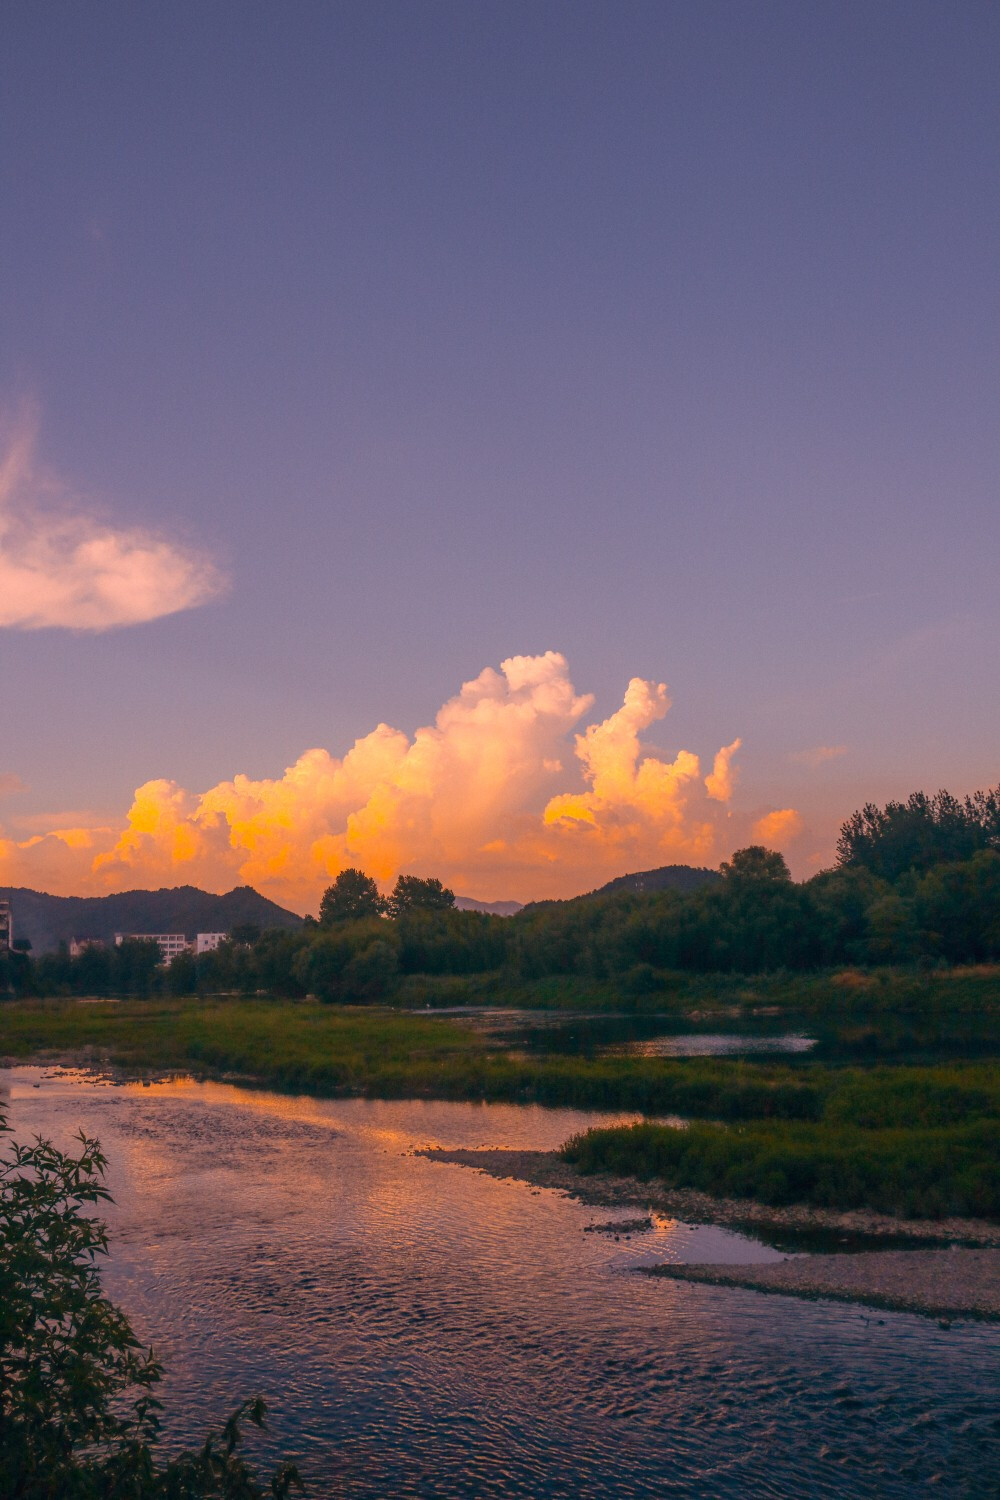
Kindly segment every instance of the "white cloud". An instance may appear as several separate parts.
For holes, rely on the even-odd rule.
[[[34,456],[38,422],[29,414],[21,416],[9,431],[0,467],[0,627],[26,629],[53,627],[97,631],[145,622],[202,604],[222,591],[225,579],[210,558],[145,528],[119,528],[90,514],[63,486],[39,472]]]

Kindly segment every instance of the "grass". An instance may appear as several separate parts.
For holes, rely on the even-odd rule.
[[[211,1075],[236,1074],[284,1090],[314,1094],[519,1102],[686,1117],[694,1123],[682,1131],[656,1123],[589,1132],[566,1144],[566,1157],[582,1171],[605,1170],[774,1203],[870,1208],[910,1215],[971,1214],[1000,1218],[1000,1069],[988,1062],[956,1061],[925,1066],[794,1063],[701,1058],[668,1059],[638,1056],[526,1055],[505,1049],[450,1018],[374,1007],[350,1008],[307,1002],[230,998],[85,1003],[71,1000],[10,1002],[0,1005],[0,1054],[13,1058],[59,1057],[104,1061],[138,1069],[191,1071]],[[977,978],[954,981],[960,1004],[982,997]],[[949,979],[940,979],[929,993],[934,1007]]]
[[[524,1057],[490,1047],[484,1038],[449,1020],[375,1008],[344,1009],[315,1003],[235,999],[222,1001],[165,1000],[85,1003],[63,1000],[8,1003],[0,1008],[0,1053],[15,1057],[86,1054],[124,1066],[242,1074],[284,1089],[323,1095],[358,1093],[382,1097],[426,1097],[543,1103],[549,1105],[735,1118],[816,1116],[821,1106],[821,1091],[790,1068],[707,1060],[664,1061],[653,1058]]]
[[[935,1128],[866,1129],[820,1123],[757,1122],[738,1127],[698,1122],[683,1130],[645,1122],[631,1127],[592,1130],[569,1140],[563,1148],[564,1158],[585,1173],[604,1171],[646,1179],[657,1178],[674,1187],[698,1189],[712,1195],[754,1199],[772,1205],[804,1204],[836,1208],[865,1208],[899,1216],[936,1218],[954,1215],[1000,1219],[1000,1123],[994,1118]]]

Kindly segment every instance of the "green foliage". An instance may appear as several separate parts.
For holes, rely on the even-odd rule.
[[[356,868],[349,868],[340,872],[331,886],[327,888],[322,898],[319,911],[320,926],[329,927],[345,921],[353,921],[382,915],[385,909],[385,903],[374,880]]]
[[[963,848],[976,839],[996,841],[997,793],[978,794],[961,805],[943,793],[857,814],[845,828],[840,866],[795,884],[781,855],[757,845],[736,852],[713,881],[699,881],[690,889],[637,890],[626,884],[589,898],[535,904],[511,918],[455,910],[452,893],[435,880],[401,876],[387,903],[371,879],[357,869],[344,870],[323,897],[320,923],[308,919],[296,930],[269,930],[250,943],[251,930],[213,952],[160,967],[154,945],[134,942],[113,950],[88,949],[75,960],[64,951],[33,961],[25,954],[10,954],[0,972],[0,989],[20,995],[118,995],[267,993],[297,997],[312,993],[333,1001],[365,1001],[397,993],[397,983],[418,976],[497,976],[505,989],[568,979],[609,989],[608,1000],[634,1005],[672,988],[678,975],[784,975],[813,973],[829,967],[987,963],[1000,959],[1000,848],[981,847],[950,863],[939,857],[942,849]],[[897,869],[892,880],[878,870]]]
[[[243,1421],[262,1427],[266,1408],[260,1400],[247,1401],[199,1450],[161,1463],[157,1453],[161,1407],[154,1393],[163,1373],[160,1364],[139,1343],[126,1316],[103,1295],[97,1264],[108,1249],[107,1227],[91,1210],[110,1197],[103,1180],[107,1163],[97,1142],[81,1134],[78,1155],[66,1155],[40,1137],[29,1146],[14,1144],[0,1162],[0,1485],[0,1493],[15,1500],[194,1500],[198,1497],[255,1500],[266,1493],[238,1452]],[[271,1479],[270,1494],[283,1497],[301,1486],[294,1465],[284,1465]]]
[[[861,866],[882,879],[894,881],[911,871],[924,872],[939,864],[965,861],[982,849],[1000,849],[1000,786],[994,789],[977,793],[961,802],[943,789],[932,798],[922,792],[913,793],[905,803],[890,801],[883,809],[871,804],[856,812],[842,825],[838,846],[839,866]]]
[[[605,1172],[661,1180],[671,1186],[697,1189],[714,1195],[751,1198],[774,1205],[804,1203],[833,1208],[866,1208],[907,1217],[939,1217],[953,1215],[1000,1218],[1000,1179],[995,1166],[1000,1145],[1000,1124],[994,1117],[947,1128],[866,1129],[825,1124],[757,1123],[736,1127],[701,1122],[681,1129],[647,1122],[627,1127],[592,1130],[569,1140],[562,1149],[564,1157],[584,1173]]]
[[[394,918],[400,918],[416,911],[436,911],[447,910],[454,907],[455,897],[453,891],[443,886],[440,880],[433,878],[423,879],[413,876],[400,875],[386,905],[387,913]]]
[[[730,860],[722,863],[720,873],[731,886],[752,886],[767,882],[790,883],[791,878],[786,861],[781,854],[759,845],[754,845],[735,852]]]

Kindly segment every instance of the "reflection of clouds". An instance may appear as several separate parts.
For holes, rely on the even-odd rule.
[[[642,1235],[617,1243],[582,1231],[597,1218],[616,1216],[550,1193],[401,1155],[398,1142],[537,1147],[603,1117],[502,1106],[302,1099],[188,1082],[122,1090],[45,1082],[37,1092],[23,1079],[20,1128],[85,1127],[100,1136],[123,1182],[106,1285],[167,1363],[168,1440],[185,1445],[197,1440],[212,1416],[259,1389],[269,1401],[273,1451],[296,1453],[315,1493],[425,1494],[432,1474],[435,1494],[564,1494],[659,1496],[669,1475],[679,1494],[810,1493],[829,1477],[816,1458],[816,1429],[851,1460],[851,1481],[867,1494],[897,1493],[883,1481],[915,1454],[957,1494],[982,1458],[979,1428],[962,1438],[998,1373],[996,1344],[977,1328],[949,1330],[888,1314],[884,1338],[850,1309],[632,1275],[646,1254]],[[178,1176],[152,1193],[132,1179],[121,1128],[134,1131],[137,1109],[153,1124],[169,1110]],[[723,1259],[707,1230],[654,1214],[653,1258]],[[205,1139],[218,1143],[219,1167],[204,1172],[197,1166]],[[846,1383],[859,1390],[868,1414],[842,1399]],[[196,1131],[197,1113],[226,1116]],[[270,1138],[275,1156],[254,1149]]]

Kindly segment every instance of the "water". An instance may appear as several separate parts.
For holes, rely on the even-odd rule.
[[[543,1497],[554,1500],[676,1496],[699,1500],[816,1496],[844,1497],[995,1496],[1000,1468],[1000,1330],[971,1322],[942,1329],[932,1320],[643,1277],[634,1268],[653,1259],[770,1258],[777,1252],[730,1233],[657,1219],[653,1231],[618,1240],[583,1229],[614,1214],[412,1154],[423,1145],[549,1147],[604,1116],[529,1108],[410,1102],[316,1101],[193,1083],[113,1087],[21,1069],[3,1075],[18,1136],[40,1129],[65,1144],[78,1126],[99,1134],[112,1162],[114,1255],[105,1282],[171,1371],[164,1390],[172,1439],[193,1441],[216,1416],[257,1390],[269,1399],[273,1448],[298,1458],[316,1497]]]
[[[432,1013],[459,1021],[503,1045],[504,1049],[546,1054],[595,1055],[622,1053],[651,1056],[699,1057],[796,1054],[808,1052],[816,1046],[816,1038],[799,1033],[778,1032],[755,1023],[743,1023],[740,1030],[723,1032],[701,1030],[670,1015],[571,1012],[564,1010],[488,1009],[481,1007],[454,1007]]]

